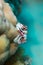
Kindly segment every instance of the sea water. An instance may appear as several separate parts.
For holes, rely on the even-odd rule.
[[[25,53],[23,54],[28,55],[31,57],[32,61],[32,65],[43,65],[43,2],[41,3],[31,3],[33,4],[29,3],[27,4],[29,5],[24,5],[22,6],[22,10],[19,16],[18,17],[19,20],[24,24],[28,26],[28,31],[27,38],[27,42],[26,43],[21,45],[23,48],[24,46],[25,52]]]

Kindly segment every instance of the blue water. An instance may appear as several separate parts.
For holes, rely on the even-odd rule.
[[[20,46],[24,47],[25,51],[25,55],[29,55],[32,59],[32,65],[43,65],[43,3],[31,3],[33,4],[29,3],[31,4],[27,3],[29,4],[23,5],[22,10],[18,18],[22,23],[28,26],[28,31],[27,42],[24,44]]]

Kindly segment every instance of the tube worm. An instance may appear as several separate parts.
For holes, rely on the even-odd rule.
[[[3,11],[4,11],[3,13],[4,13],[4,17],[2,17],[2,21],[0,23],[1,23],[0,27],[1,28],[0,31],[2,30],[2,31],[4,30],[5,31],[8,38],[12,39],[18,35],[19,35],[19,33],[23,36],[28,33],[24,33],[26,30],[24,31],[24,29],[27,27],[24,26],[21,23],[17,23],[17,19],[16,16],[13,13],[10,7],[9,4],[6,3],[3,1],[3,4],[2,5],[3,5]],[[15,28],[14,26],[16,26]],[[7,19],[9,19],[7,20]],[[8,21],[8,20],[10,20]],[[10,29],[8,30],[8,29]],[[5,18],[5,19],[4,19]],[[10,21],[10,22],[9,22]],[[7,31],[7,32],[6,31]],[[18,32],[19,31],[19,32]]]

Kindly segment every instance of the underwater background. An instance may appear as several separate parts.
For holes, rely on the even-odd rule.
[[[6,0],[10,5],[12,7],[14,13],[15,13],[16,16],[16,15],[19,21],[22,23],[28,26],[27,42],[25,44],[20,45],[20,47],[23,47],[25,49],[25,52],[24,55],[29,55],[31,58],[32,59],[32,64],[31,65],[43,65],[43,0],[22,0],[22,4],[21,5],[20,4],[18,4],[18,0],[11,0],[10,2],[9,0]],[[16,2],[17,3],[17,5],[20,5],[21,10],[20,13],[18,14],[18,11],[17,8],[15,9],[15,12],[14,12],[14,8],[15,8],[14,3],[13,2]],[[12,4],[11,1],[12,1]],[[17,6],[16,7],[17,7]],[[18,15],[17,14],[18,14]]]

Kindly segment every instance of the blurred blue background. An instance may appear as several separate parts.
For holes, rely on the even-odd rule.
[[[27,41],[25,44],[19,45],[22,46],[25,50],[24,56],[25,55],[29,55],[31,57],[32,61],[32,65],[43,65],[43,1],[42,0],[38,1],[40,0],[24,0],[24,2],[22,4],[21,11],[17,17],[20,22],[28,26],[28,30]]]
[[[22,10],[18,18],[19,18],[21,22],[28,26],[28,38],[26,44],[20,46],[24,47],[25,51],[25,53],[23,54],[29,55],[32,59],[32,65],[43,65],[43,2],[29,2],[31,3],[28,2],[24,4],[22,8]]]

